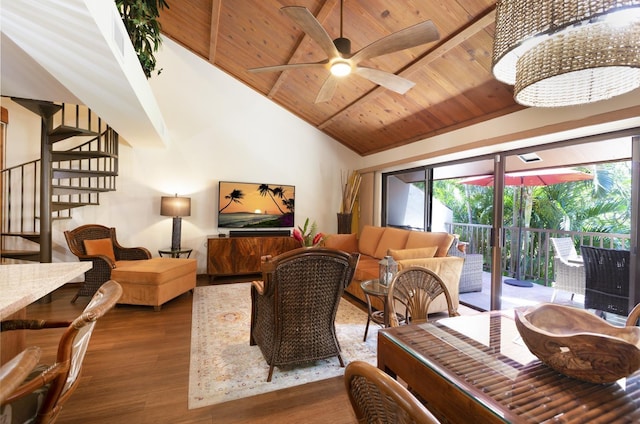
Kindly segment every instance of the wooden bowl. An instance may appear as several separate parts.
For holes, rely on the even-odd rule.
[[[545,364],[564,375],[592,383],[610,383],[630,375],[640,368],[640,327],[618,327],[610,324],[586,310],[555,304],[542,304],[535,307],[515,308],[515,321],[518,330],[529,350]]]

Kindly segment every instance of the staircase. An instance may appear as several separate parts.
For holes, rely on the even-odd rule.
[[[41,117],[41,158],[33,161],[2,170],[2,214],[0,248],[0,260],[5,263],[7,258],[22,261],[51,262],[52,253],[51,224],[53,220],[71,218],[73,209],[88,205],[98,205],[100,193],[115,190],[118,171],[118,134],[85,106],[52,103],[45,101],[14,98],[12,100]]]

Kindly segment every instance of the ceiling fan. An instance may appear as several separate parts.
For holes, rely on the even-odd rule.
[[[365,60],[438,40],[439,34],[432,21],[425,21],[386,36],[351,54],[351,43],[349,39],[343,37],[342,31],[343,9],[343,1],[341,0],[340,7],[340,37],[332,40],[320,23],[306,7],[298,6],[284,6],[280,9],[292,20],[324,50],[328,58],[319,62],[305,63],[295,63],[255,68],[249,69],[250,72],[269,72],[282,71],[300,68],[322,67],[328,69],[331,73],[325,81],[315,99],[315,103],[326,102],[332,98],[337,86],[339,79],[353,73],[369,80],[374,83],[400,94],[405,94],[415,83],[392,73],[369,67],[360,66],[359,63]]]

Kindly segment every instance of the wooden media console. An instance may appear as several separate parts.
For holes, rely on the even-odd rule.
[[[300,243],[290,236],[224,237],[210,236],[207,243],[207,272],[211,282],[217,276],[256,274],[261,273],[261,257],[267,255],[276,256],[280,254],[300,247]]]

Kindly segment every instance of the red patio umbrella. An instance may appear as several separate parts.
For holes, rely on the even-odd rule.
[[[510,173],[506,173],[504,177],[504,184],[507,186],[520,186],[520,195],[518,215],[518,236],[517,257],[515,274],[516,280],[505,280],[505,283],[522,286],[531,286],[531,283],[523,283],[520,279],[520,263],[521,243],[524,211],[522,199],[525,186],[543,186],[562,183],[580,181],[593,179],[593,175],[584,172],[566,168],[557,168],[553,169],[532,170]],[[480,186],[489,186],[493,185],[494,179],[494,175],[486,175],[482,176],[472,177],[462,179],[459,183]]]

